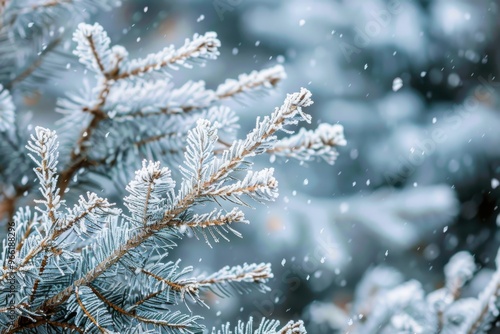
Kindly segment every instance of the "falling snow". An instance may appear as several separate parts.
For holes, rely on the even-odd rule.
[[[401,78],[397,77],[393,80],[392,86],[392,90],[395,92],[399,91],[403,86],[403,80]]]

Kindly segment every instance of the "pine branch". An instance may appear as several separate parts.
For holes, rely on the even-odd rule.
[[[476,269],[476,265],[473,256],[467,252],[463,251],[455,254],[444,268],[445,276],[445,287],[430,293],[427,298],[428,302],[435,310],[439,321],[439,331],[443,328],[445,314],[449,310],[451,305],[460,298],[461,293],[464,286],[473,276]]]
[[[186,39],[184,45],[177,49],[172,45],[155,54],[148,55],[146,58],[133,60],[126,64],[120,72],[115,78],[117,80],[125,79],[136,76],[142,76],[149,72],[170,68],[177,69],[176,65],[190,68],[192,67],[190,61],[197,59],[216,59],[219,54],[218,48],[220,47],[220,43],[215,32],[208,32],[203,35],[195,34],[192,40]]]
[[[34,300],[37,292],[38,286],[39,286],[41,277],[45,270],[48,262],[49,256],[49,254],[45,254],[41,262],[38,272],[38,277],[34,282],[31,294],[29,298],[29,303],[33,303]]]
[[[497,318],[500,301],[499,297],[500,293],[500,250],[499,250],[495,259],[496,269],[487,285],[478,297],[478,306],[472,313],[467,316],[465,328],[465,333],[469,334],[482,333],[487,333],[491,327],[491,323]]]
[[[163,327],[167,327],[171,329],[180,330],[190,330],[194,321],[185,322],[181,323],[172,323],[165,321],[159,320],[155,320],[142,317],[127,311],[114,304],[105,298],[101,293],[91,286],[90,287],[94,294],[99,298],[109,307],[115,311],[122,314],[126,316],[137,320],[143,323]]]
[[[107,80],[113,80],[119,69],[120,62],[126,57],[126,53],[123,50],[123,48],[117,49],[112,49],[110,45],[111,41],[103,27],[96,23],[92,25],[81,23],[78,27],[73,36],[73,38],[77,43],[77,48],[73,53],[79,57],[79,61],[99,75],[104,77]]]
[[[411,306],[418,307],[418,305],[423,299],[423,291],[419,282],[415,281],[409,281],[398,286],[384,294],[383,298],[380,298],[375,306],[371,315],[365,319],[365,322],[362,327],[362,331],[368,333],[373,333],[383,329],[390,324],[392,316],[398,312],[398,310],[407,308]],[[426,324],[430,326],[432,324]]]
[[[150,285],[156,287],[160,285],[158,289],[152,291],[142,296],[129,307],[127,309],[128,313],[142,306],[147,309],[155,308],[157,306],[148,304],[148,302],[154,299],[158,299],[159,309],[163,309],[164,304],[171,304],[173,300],[177,301],[179,299],[184,301],[187,293],[195,302],[202,303],[198,294],[198,287],[195,283],[195,279],[184,277],[193,271],[193,267],[188,267],[179,271],[179,260],[175,263],[170,262],[166,264],[154,265],[142,268],[131,268],[133,272],[138,274],[142,273],[147,277],[153,280]],[[158,298],[165,293],[165,299]]]
[[[176,304],[188,294],[194,301],[204,304],[199,295],[204,289],[226,296],[233,292],[268,291],[267,282],[273,276],[269,264],[247,264],[224,268],[207,277],[184,278],[193,268],[178,269],[178,263],[164,261],[171,249],[188,229],[197,237],[201,234],[210,246],[209,240],[229,239],[228,234],[242,235],[232,227],[234,223],[247,223],[242,211],[236,208],[228,212],[221,209],[202,214],[202,204],[208,201],[215,205],[227,200],[239,205],[248,205],[242,200],[248,197],[258,202],[274,200],[278,195],[273,169],[250,170],[252,157],[267,152],[285,152],[276,137],[278,131],[292,132],[287,127],[312,118],[301,109],[312,104],[309,91],[303,89],[298,93],[288,95],[282,106],[263,119],[258,119],[254,130],[244,139],[232,143],[238,124],[236,115],[227,108],[216,105],[222,100],[275,87],[285,76],[282,66],[241,75],[235,80],[227,80],[214,91],[206,89],[203,82],[189,82],[175,90],[167,76],[167,71],[218,57],[220,43],[215,33],[196,35],[179,48],[171,46],[141,59],[129,60],[127,50],[113,45],[101,25],[80,24],[73,37],[77,44],[75,52],[81,63],[95,74],[96,86],[83,95],[58,103],[70,120],[68,128],[82,130],[63,146],[69,155],[62,159],[64,165],[58,177],[58,144],[55,132],[37,127],[27,146],[39,181],[42,198],[36,201],[39,216],[23,209],[17,216],[15,261],[9,261],[8,252],[4,250],[0,281],[2,289],[13,280],[23,287],[14,294],[16,317],[2,332],[69,330],[88,333],[132,330],[137,331],[163,330],[169,333],[200,333],[204,328],[197,323],[199,317],[178,312],[164,313],[165,304]],[[180,169],[182,181],[177,189],[169,168],[161,167],[160,162],[145,162],[125,189],[129,194],[122,200],[129,213],[125,215],[106,200],[92,193],[80,197],[77,204],[69,209],[62,198],[68,189],[69,183],[84,167],[94,173],[110,174],[111,166],[126,175],[126,158],[130,161],[132,149],[155,156],[165,154],[153,146],[161,141],[173,143],[165,151],[184,153],[184,163]],[[40,15],[41,20],[34,19],[34,25],[60,17],[63,9],[71,13],[84,4],[94,7],[108,6],[109,1],[60,1],[44,0],[9,17],[14,25],[30,17]],[[341,131],[324,128],[295,139],[294,153],[309,150],[308,154],[319,156],[333,155],[334,145],[341,145]],[[10,95],[0,88],[0,133],[21,142],[14,130],[14,107]],[[290,323],[280,329],[276,321],[263,321],[255,333],[306,333],[301,323]],[[13,81],[18,82],[32,75],[43,61],[40,56]],[[1,190],[8,198],[33,184],[22,181],[22,186]],[[31,38],[33,33],[18,26],[16,34]],[[112,132],[113,142],[97,145]],[[227,148],[220,155],[214,153],[221,145]],[[134,95],[127,103],[122,103],[127,94]]]
[[[109,203],[93,194],[88,194],[89,200],[88,202],[81,198],[79,204],[64,217],[58,210],[63,201],[60,201],[59,195],[59,190],[56,185],[57,179],[57,163],[58,149],[57,135],[52,131],[38,127],[35,130],[37,136],[32,136],[32,141],[28,144],[27,148],[31,151],[39,156],[40,160],[36,159],[32,154],[30,156],[37,166],[34,170],[38,177],[41,185],[41,190],[44,200],[35,200],[36,203],[42,204],[47,208],[43,210],[37,207],[36,209],[49,219],[41,222],[41,226],[46,235],[31,249],[25,257],[19,260],[17,266],[4,272],[0,279],[1,282],[20,271],[30,264],[32,260],[40,254],[45,253],[42,263],[39,269],[39,275],[41,275],[45,269],[49,255],[54,253],[54,244],[57,238],[67,231],[75,226],[75,223],[81,221],[89,214],[98,215],[99,213],[110,215],[118,213],[110,209],[111,207]],[[34,284],[33,295],[36,291],[39,283],[38,277]],[[80,227],[79,231],[86,229]]]
[[[259,88],[274,88],[278,83],[286,78],[286,73],[282,65],[277,65],[273,67],[259,71],[253,71],[248,74],[240,74],[237,80],[232,79],[228,79],[222,84],[217,87],[216,92],[217,99],[225,99],[233,97],[242,93],[247,93],[255,90]]]
[[[270,168],[271,169],[264,169],[258,172],[248,171],[244,179],[233,184],[224,186],[220,183],[213,187],[209,187],[201,193],[202,196],[213,197],[219,197],[233,202],[240,205],[246,205],[240,198],[241,195],[245,195],[257,201],[273,201],[278,195],[278,181],[273,177],[274,169]]]
[[[293,322],[295,321],[289,321],[286,326],[285,326],[278,331],[279,334],[303,334],[307,333],[304,326],[304,323],[301,321]]]
[[[142,169],[136,172],[135,179],[128,184],[126,190],[131,194],[124,199],[125,205],[132,214],[131,219],[139,222],[144,226],[155,222],[162,214],[166,203],[170,201],[173,194],[175,183],[171,177],[171,171],[167,168],[161,168],[159,163],[147,162],[144,159]]]
[[[259,291],[264,293],[270,290],[266,285],[267,281],[273,277],[271,271],[270,264],[245,264],[242,266],[231,267],[227,266],[215,273],[205,278],[204,276],[194,279],[179,279],[180,276],[173,276],[172,272],[168,273],[169,278],[165,278],[142,268],[138,268],[138,271],[154,279],[162,284],[161,288],[143,297],[132,306],[129,311],[136,308],[141,305],[167,291],[172,292],[180,297],[181,300],[185,300],[186,295],[190,296],[195,302],[206,305],[199,296],[200,291],[209,290],[215,293],[221,297],[226,297],[230,296],[233,290],[241,294],[252,292],[255,287]],[[186,268],[181,275],[187,274],[192,268]]]
[[[101,333],[106,333],[109,332],[102,327],[101,327],[98,322],[87,309],[81,300],[79,294],[79,289],[77,288],[75,288],[74,296],[79,306],[84,313],[87,318],[98,328]]]
[[[158,80],[153,82],[145,81],[140,81],[136,84],[132,85],[127,82],[114,91],[109,98],[109,109],[120,112],[113,118],[116,120],[163,115],[173,115],[184,114],[210,107],[217,100],[214,91],[205,89],[205,82],[201,81],[195,82],[189,81],[180,87],[173,89],[171,83],[165,80]],[[122,99],[123,95],[132,97],[125,105]]]
[[[198,120],[207,120],[217,132],[217,136],[225,136],[232,140],[239,126],[237,122],[239,120],[234,111],[227,107],[223,106],[214,106],[193,117],[186,119],[179,115],[173,116],[180,118],[178,123],[185,122],[186,128],[175,129],[156,135],[147,135],[147,137],[140,137],[133,144],[135,148],[145,150],[155,144],[171,142],[175,140],[181,140],[188,137],[188,134],[192,127],[193,120],[196,120],[195,125]],[[170,149],[169,151],[165,151],[162,155],[170,154],[171,155],[182,153],[186,151],[186,147],[180,147],[179,150]],[[221,144],[227,147],[231,145],[226,143],[219,137],[217,140],[218,144]],[[222,150],[215,150],[213,153],[220,154]],[[183,141],[181,145],[185,145]],[[157,148],[155,151],[159,151]]]
[[[210,187],[240,165],[246,157],[255,155],[265,142],[270,140],[273,134],[288,124],[297,124],[299,114],[301,119],[310,120],[310,116],[303,113],[301,108],[312,104],[309,91],[304,89],[299,93],[288,95],[283,106],[279,108],[269,117],[258,123],[255,129],[247,136],[247,140],[235,146],[243,148],[226,157],[227,162],[213,161],[213,172],[201,188],[190,188],[184,189],[178,199],[165,211],[160,220],[142,229],[114,251],[105,259],[96,265],[94,269],[57,294],[45,301],[42,307],[46,313],[65,302],[77,287],[90,284],[132,250],[136,248],[160,231],[171,226],[171,222],[180,214],[193,205],[202,194],[200,191]]]
[[[94,193],[87,192],[88,199],[86,199],[81,195],[78,202],[73,209],[68,210],[68,213],[61,219],[52,238],[56,239],[64,233],[73,228],[79,236],[83,234],[89,235],[89,230],[98,230],[103,227],[99,225],[99,217],[119,214],[120,211],[112,208],[114,204],[111,204],[105,199],[99,197]]]
[[[220,235],[224,240],[229,241],[229,238],[225,235],[231,232],[238,237],[242,237],[241,233],[240,233],[229,225],[236,223],[248,223],[244,216],[243,212],[237,208],[233,208],[233,210],[227,213],[222,210],[215,209],[211,212],[207,214],[196,214],[191,217],[181,217],[178,221],[174,221],[173,224],[181,229],[186,228],[190,229],[196,238],[199,239],[198,233],[202,235],[206,243],[211,247],[209,236],[218,244]]]
[[[133,97],[137,95],[140,102],[142,100],[155,101],[160,99],[165,100],[165,97],[150,96],[159,92],[163,95],[167,94],[168,98],[164,101],[162,101],[153,107],[149,104],[134,103],[137,105],[129,109],[139,111],[122,111],[116,119],[168,115],[184,114],[211,107],[216,102],[231,98],[236,98],[242,94],[247,94],[260,89],[269,89],[273,88],[282,80],[287,77],[282,66],[277,66],[259,71],[254,71],[249,74],[241,74],[237,80],[229,79],[218,87],[216,91],[209,90],[205,89],[205,85],[203,81],[195,82],[189,81],[178,89],[174,89],[171,93],[167,92],[161,81],[152,84],[142,83],[138,86],[127,88],[111,100],[118,100],[118,96],[125,94]]]
[[[89,112],[93,115],[90,123],[83,131],[71,155],[72,164],[61,173],[61,181],[59,185],[63,194],[74,173],[89,164],[86,158],[87,142],[101,122],[109,116],[101,110],[106,103],[107,99],[114,86],[121,81],[142,75],[146,72],[159,71],[177,64],[187,65],[189,59],[213,59],[217,57],[220,44],[215,33],[207,33],[203,36],[195,35],[192,41],[186,40],[184,46],[176,50],[172,45],[159,53],[149,56],[144,59],[127,61],[127,53],[122,47],[116,46],[110,49],[110,40],[103,28],[97,24],[92,25],[80,24],[74,35],[74,39],[79,44],[75,52],[79,57],[81,62],[98,74],[100,84],[95,104],[81,109],[85,112]]]
[[[213,160],[214,155],[213,154],[214,145],[218,139],[217,134],[217,130],[208,120],[199,120],[195,128],[188,132],[186,150],[184,155],[185,159],[185,167],[181,166],[181,171],[186,181],[190,185],[185,185],[199,192],[203,181],[207,179],[207,176],[210,171],[209,167]]]
[[[227,266],[215,273],[205,278],[199,279],[197,282],[197,286],[207,288],[221,297],[227,297],[231,295],[231,288],[241,294],[250,292],[255,286],[261,292],[265,292],[271,290],[265,285],[267,281],[273,277],[271,270],[271,266],[269,263],[253,264],[245,264],[242,266],[231,267]]]
[[[218,330],[214,328],[212,330],[212,334],[306,334],[307,332],[304,327],[302,321],[295,322],[291,321],[283,327],[279,329],[280,322],[275,320],[270,320],[263,318],[260,323],[257,329],[253,330],[253,320],[251,317],[247,323],[239,321],[237,326],[233,329],[229,323],[222,325],[222,329]]]
[[[14,127],[15,115],[15,108],[10,92],[1,85],[0,86],[0,132],[4,132]]]
[[[299,93],[289,94],[281,107],[276,109],[270,117],[266,116],[262,121],[258,120],[255,128],[252,132],[248,134],[246,140],[242,141],[237,141],[228,149],[224,151],[219,159],[219,166],[206,183],[209,184],[214,184],[219,180],[226,176],[233,170],[238,167],[245,158],[257,154],[259,154],[271,148],[276,139],[274,135],[278,130],[283,130],[286,125],[297,124],[299,120],[304,120],[309,123],[311,119],[310,116],[302,112],[302,107],[308,107],[314,102],[310,99],[311,93],[303,87]]]
[[[343,127],[337,124],[333,125],[322,123],[314,130],[306,130],[302,127],[297,134],[281,140],[271,149],[267,151],[267,153],[296,159],[304,161],[308,161],[316,157],[323,158],[328,164],[334,164],[338,155],[337,147],[346,145],[346,141],[343,134]]]
[[[38,225],[37,216],[31,217],[30,213],[29,208],[26,208],[26,211],[28,211],[27,218],[27,222],[22,219],[24,215],[22,209],[18,210],[17,217],[14,218],[14,221],[18,227],[18,230],[16,231],[16,235],[22,227],[26,224],[26,228],[24,233],[20,234],[21,238],[17,241],[16,250],[16,255],[18,255],[28,238],[33,231],[36,224]]]
[[[472,255],[467,252],[458,252],[453,256],[445,267],[444,270],[446,281],[445,287],[452,300],[456,300],[461,296],[462,289],[467,282],[473,277],[474,273],[477,268]]]
[[[58,210],[61,204],[60,200],[59,191],[57,187],[57,178],[58,148],[57,137],[56,133],[39,127],[35,128],[36,137],[32,135],[31,138],[33,141],[28,143],[26,148],[40,157],[40,162],[31,154],[29,154],[30,158],[36,163],[37,167],[34,169],[37,176],[40,181],[41,189],[40,188],[44,200],[38,200],[34,202],[45,205],[46,209],[41,213],[46,213],[53,225],[57,223]]]

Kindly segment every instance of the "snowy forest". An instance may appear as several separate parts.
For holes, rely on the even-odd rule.
[[[173,0],[0,0],[0,254],[0,333],[182,333],[243,334],[500,333],[500,81],[500,0]]]

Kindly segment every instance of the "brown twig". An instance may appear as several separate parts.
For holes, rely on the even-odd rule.
[[[48,262],[49,256],[49,255],[47,252],[42,260],[39,270],[38,277],[41,277],[45,269]],[[38,287],[40,282],[40,278],[37,278],[34,283],[32,290],[31,297],[30,295],[29,302],[31,303],[34,301]]]
[[[177,324],[171,323],[164,321],[158,320],[154,320],[142,317],[130,312],[128,312],[122,308],[111,302],[106,298],[96,289],[90,285],[90,288],[96,296],[104,302],[107,306],[120,313],[127,316],[138,320],[145,323],[152,324],[159,326],[163,326],[173,328],[180,329],[188,327],[183,324]]]
[[[106,333],[107,331],[102,327],[99,324],[94,317],[90,314],[81,300],[79,296],[79,294],[78,289],[75,289],[75,296],[76,300],[80,307],[87,317],[101,332],[102,333]]]

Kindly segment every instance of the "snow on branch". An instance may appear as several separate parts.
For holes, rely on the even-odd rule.
[[[394,333],[399,332],[457,334],[488,334],[500,312],[499,296],[500,292],[500,250],[495,261],[496,269],[491,275],[487,283],[477,298],[471,297],[462,298],[462,289],[473,276],[477,268],[472,255],[464,251],[455,254],[444,268],[445,274],[445,286],[430,293],[426,296],[421,284],[414,280],[403,282],[403,275],[391,268],[377,267],[368,272],[356,290],[352,318],[347,321],[344,330],[353,333]]]
[[[297,134],[281,140],[274,146],[274,148],[269,150],[268,153],[286,157],[294,158],[300,160],[307,161],[318,157],[324,159],[327,163],[332,164],[336,161],[338,154],[337,147],[346,145],[342,126],[338,124],[333,125],[325,123],[321,123],[315,130],[307,130],[302,127]]]
[[[107,199],[101,198],[94,193],[87,192],[87,198],[80,196],[77,204],[72,209],[68,209],[67,214],[61,219],[58,225],[56,234],[59,235],[73,228],[79,236],[83,234],[87,237],[94,233],[101,230],[104,226],[102,224],[108,216],[115,216],[119,214],[121,210],[113,209],[113,205],[109,203]]]
[[[231,267],[227,266],[205,278],[199,278],[196,283],[201,287],[205,287],[222,297],[227,297],[231,295],[231,291],[233,290],[241,294],[250,292],[255,287],[262,292],[266,292],[270,290],[266,284],[273,276],[271,270],[271,266],[269,263],[251,264],[246,263],[241,266],[237,266]]]
[[[220,47],[220,43],[215,32],[208,32],[203,35],[195,34],[192,39],[186,39],[184,45],[177,49],[172,45],[155,54],[151,54],[142,59],[136,59],[132,60],[123,67],[117,76],[117,80],[136,76],[141,76],[156,70],[177,69],[180,67],[192,68],[192,63],[197,60],[200,61],[207,59],[212,60],[217,58],[219,54],[218,48]]]
[[[120,85],[110,92],[107,102],[106,108],[110,110],[108,114],[117,120],[124,119],[164,115],[172,115],[185,114],[197,110],[201,110],[208,107],[214,103],[216,99],[214,92],[205,88],[205,81],[189,81],[178,88],[174,88],[171,82],[164,80],[156,80],[154,81],[141,81],[132,84],[128,81],[120,82]],[[129,96],[125,104],[123,100],[123,96]]]
[[[253,326],[253,318],[249,317],[251,318],[246,322],[239,321],[237,325],[233,328],[229,323],[224,324],[221,329],[213,328],[211,334],[306,334],[307,332],[302,321],[296,321],[298,322],[291,321],[287,323],[283,328],[279,328],[280,322],[276,320],[270,320],[263,317],[258,327],[254,331]]]
[[[184,166],[180,166],[180,168],[184,178],[183,187],[187,187],[201,189],[203,183],[207,181],[209,176],[211,164],[214,156],[213,153],[214,145],[218,139],[217,134],[217,129],[207,120],[198,120],[196,127],[188,132],[186,151],[184,155],[185,159]]]
[[[15,107],[11,96],[8,90],[4,89],[2,85],[0,85],[0,132],[3,132],[13,128],[15,117]]]
[[[107,100],[107,107],[112,109],[112,113],[117,115],[118,119],[125,118],[145,117],[159,115],[170,115],[183,114],[212,107],[216,102],[229,98],[235,98],[241,94],[247,94],[254,91],[259,91],[273,88],[286,77],[283,67],[279,65],[271,68],[240,75],[238,80],[229,79],[218,87],[216,91],[205,89],[205,81],[189,81],[180,87],[173,89],[171,83],[165,80],[147,81],[142,81],[132,84],[126,81],[111,92]],[[123,103],[123,96],[129,97],[126,104]]]
[[[106,77],[112,75],[116,72],[119,61],[126,57],[126,51],[122,48],[110,48],[111,41],[103,27],[97,23],[92,25],[81,23],[73,35],[73,39],[77,44],[74,54],[78,56],[80,62],[96,73]]]
[[[36,200],[35,202],[45,205],[46,209],[44,210],[38,208],[42,213],[46,213],[54,225],[57,221],[58,211],[61,201],[57,184],[58,174],[57,176],[58,150],[58,145],[56,132],[40,127],[35,127],[35,135],[31,135],[31,140],[26,147],[30,151],[37,155],[39,159],[31,154],[27,154],[34,161],[37,167],[34,170],[40,182],[40,190],[45,200]]]
[[[237,80],[233,79],[227,79],[224,83],[219,85],[216,90],[216,94],[219,99],[223,99],[235,96],[242,93],[246,93],[261,88],[269,89],[270,88],[274,88],[278,83],[286,78],[286,73],[282,65],[277,65],[273,67],[259,71],[253,71],[248,74],[240,74]]]
[[[278,181],[273,177],[274,169],[272,168],[266,169],[259,171],[248,171],[244,179],[229,185],[224,185],[218,184],[205,190],[201,194],[202,196],[219,197],[233,202],[240,205],[246,205],[240,198],[241,195],[246,195],[255,200],[260,202],[267,201],[272,201],[278,197]]]
[[[315,131],[300,130],[299,134],[278,141],[278,131],[293,134],[291,127],[302,121],[311,122],[311,116],[302,110],[313,103],[310,92],[303,87],[299,92],[287,95],[283,105],[267,116],[257,119],[255,127],[244,139],[234,140],[239,119],[234,112],[219,103],[225,99],[273,88],[286,76],[282,65],[241,75],[235,80],[228,80],[213,90],[207,89],[203,81],[190,81],[175,89],[166,71],[217,58],[220,44],[215,33],[197,34],[178,48],[171,46],[141,59],[129,60],[127,51],[122,46],[113,46],[102,25],[81,23],[73,36],[77,44],[75,52],[81,62],[96,75],[96,86],[86,88],[83,94],[59,104],[67,114],[66,130],[73,132],[63,144],[62,171],[58,177],[58,145],[56,132],[37,127],[27,146],[42,193],[38,215],[22,209],[16,217],[19,245],[14,251],[17,257],[13,266],[0,269],[0,287],[3,292],[11,277],[24,286],[16,294],[16,320],[8,325],[0,309],[0,332],[7,332],[69,329],[81,333],[126,332],[132,328],[137,332],[198,333],[205,331],[198,316],[179,311],[165,312],[165,305],[176,305],[188,295],[201,304],[200,291],[209,290],[221,296],[252,291],[269,292],[266,284],[273,276],[270,265],[265,263],[226,267],[207,277],[187,277],[193,267],[179,269],[178,262],[167,261],[169,253],[186,230],[209,243],[228,239],[231,234],[241,237],[234,224],[248,223],[241,209],[246,197],[260,202],[276,200],[278,193],[278,182],[271,167],[252,171],[250,158],[267,152],[306,160],[317,156],[333,163],[337,147],[345,144],[341,126],[323,124]],[[94,193],[74,198],[77,203],[69,209],[62,198],[70,183],[83,178],[89,170],[111,178],[120,173],[126,181],[137,165],[132,159],[145,152],[149,154],[125,189],[128,193],[119,203],[129,210],[125,213]],[[255,331],[251,322],[238,324],[236,333],[279,334],[306,333],[302,322],[290,322],[283,327],[275,320],[263,320]],[[5,131],[14,120],[14,105],[8,92],[0,87],[0,131]],[[172,175],[178,161],[162,160],[165,154],[184,153],[184,160],[177,174]],[[215,205],[227,200],[238,205],[230,211],[220,207],[203,211],[205,202]],[[38,11],[64,3],[40,1]],[[94,0],[84,0],[91,8]],[[182,184],[176,189],[175,177]],[[227,325],[222,332],[232,333]],[[3,261],[9,254],[3,251]]]
[[[218,243],[220,237],[229,242],[229,238],[225,235],[231,233],[241,238],[243,236],[238,231],[231,227],[232,224],[237,223],[248,223],[242,211],[234,207],[230,212],[215,209],[211,212],[206,214],[196,214],[191,217],[181,217],[179,221],[175,223],[180,229],[187,228],[192,231],[195,237],[199,240],[199,234],[201,234],[208,245],[211,246],[211,245],[209,236],[214,242]]]
[[[288,125],[295,125],[301,120],[311,123],[311,116],[303,112],[302,108],[312,105],[311,94],[307,89],[303,88],[298,93],[288,94],[282,106],[276,109],[270,116],[266,116],[261,120],[257,119],[256,126],[247,136],[245,140],[239,140],[234,142],[228,149],[223,151],[221,157],[215,160],[216,167],[213,173],[210,177],[209,183],[214,183],[218,180],[221,180],[241,164],[245,158],[260,154],[268,150],[273,148],[276,141],[275,132],[282,130],[292,132],[284,128]]]
[[[495,261],[496,269],[487,285],[477,298],[477,302],[470,306],[471,311],[468,315],[464,327],[466,329],[465,333],[469,334],[478,333],[488,333],[492,326],[492,322],[497,318],[500,313],[500,251],[499,249]]]
[[[424,300],[424,292],[421,285],[418,281],[413,280],[404,283],[386,292],[377,299],[371,314],[367,315],[363,315],[365,320],[363,324],[357,332],[362,333],[374,333],[385,330],[388,332],[399,332],[404,331],[414,333],[430,333],[436,326],[434,319]]]
[[[473,276],[477,268],[472,255],[466,251],[462,251],[455,254],[444,267],[445,279],[445,287],[431,292],[427,297],[427,301],[432,309],[436,312],[440,326],[444,330],[444,334],[450,327],[450,311],[452,315],[458,305],[463,304],[463,300],[459,300],[464,286]],[[451,321],[453,323],[451,327],[455,327],[459,323]]]
[[[461,290],[466,283],[472,278],[477,268],[473,256],[467,252],[463,251],[459,252],[452,256],[448,263],[444,268],[446,288],[451,295],[452,295],[454,299],[457,299],[460,295]]]
[[[161,216],[167,203],[171,202],[175,185],[175,181],[171,177],[171,173],[169,169],[165,167],[161,168],[159,163],[144,160],[142,164],[142,168],[135,173],[135,178],[127,185],[126,190],[131,194],[124,198],[125,205],[132,214],[131,220],[137,224],[147,225],[158,220]]]

